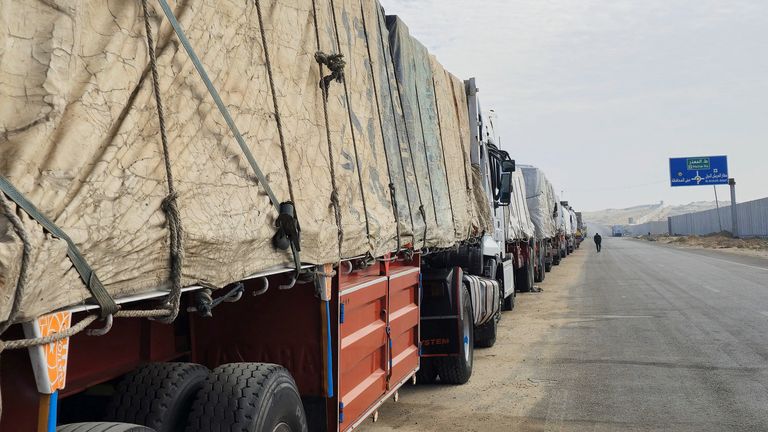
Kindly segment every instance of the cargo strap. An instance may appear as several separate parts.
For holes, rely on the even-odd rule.
[[[14,187],[4,176],[0,175],[0,190],[20,207],[31,217],[39,223],[46,230],[54,236],[65,241],[68,247],[67,254],[81,278],[91,293],[94,299],[100,308],[100,317],[104,318],[116,312],[118,307],[94,272],[70,237],[65,233],[54,223],[43,214]]]
[[[245,156],[256,176],[259,182],[264,188],[268,196],[276,211],[279,211],[280,202],[276,197],[271,189],[265,176],[262,172],[230,114],[204,68],[199,58],[195,52],[166,0],[157,0],[170,23],[210,94]]]
[[[266,178],[257,163],[224,103],[209,77],[206,71],[166,0],[157,0],[174,30],[179,40],[187,53],[233,135],[251,167],[259,183],[264,189],[277,213],[281,215],[281,202],[277,199]],[[280,117],[278,109],[269,59],[265,40],[260,6],[258,1],[256,1],[262,35],[262,41],[266,56],[266,60],[275,112],[275,117],[281,142],[283,160],[288,178],[289,191],[293,196],[290,174],[288,168]],[[296,273],[300,272],[301,267],[299,254],[300,246],[290,241],[294,259],[297,264]],[[294,225],[299,226],[296,219]],[[282,224],[277,227],[282,229]],[[293,218],[297,219],[294,213]]]

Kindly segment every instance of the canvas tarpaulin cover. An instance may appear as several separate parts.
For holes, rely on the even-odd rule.
[[[553,217],[556,205],[559,207],[551,185],[542,171],[538,168],[526,165],[519,165],[518,167],[523,173],[526,190],[526,199],[531,217],[534,225],[537,238],[551,238],[555,236],[557,232],[557,226]]]
[[[571,221],[571,215],[569,209],[562,205],[559,206],[560,212],[560,226],[564,234],[569,235],[573,234],[572,226]]]
[[[576,215],[576,213],[573,209],[569,208],[569,210],[568,208],[570,224],[569,222],[570,228],[570,233],[571,235],[575,235],[578,229],[578,223]]]
[[[535,235],[535,229],[526,199],[526,187],[524,177],[520,169],[518,169],[512,173],[512,198],[506,212],[507,216],[507,230],[511,233],[513,238],[517,240],[527,240],[531,238]]]
[[[396,80],[383,13],[375,0],[260,1],[265,25],[260,29],[255,3],[236,0],[193,0],[170,5],[279,201],[294,199],[301,228],[301,261],[319,264],[367,254],[377,257],[396,248],[398,227],[403,241],[416,243],[423,225],[416,199],[409,189],[422,178],[411,161],[421,159],[438,161],[439,141],[429,141],[425,153],[406,144],[406,125]],[[0,20],[0,172],[71,238],[114,298],[169,286],[168,226],[161,204],[168,195],[140,1],[55,0],[48,2],[1,1]],[[159,83],[184,235],[183,286],[199,283],[220,287],[259,271],[291,265],[291,253],[272,248],[276,212],[243,155],[190,60],[156,2],[150,1],[150,17],[157,48]],[[68,260],[66,242],[52,236],[26,214],[17,208],[32,245],[26,289],[17,322],[87,300],[91,296]],[[0,216],[0,321],[7,319],[19,273],[22,244],[5,217]],[[426,246],[447,246],[456,240],[448,198],[436,206],[430,201],[432,230]],[[317,51],[345,54],[344,82],[330,84],[325,114],[320,67],[314,58]],[[431,70],[428,54],[420,51],[420,76]],[[277,107],[273,104],[268,72],[273,74]],[[423,118],[438,118],[435,103]],[[448,172],[433,181],[447,186]],[[446,197],[446,186],[432,188],[441,197]],[[339,224],[335,216],[334,195],[338,196]],[[279,140],[277,108],[284,138]],[[265,63],[265,47],[271,58],[271,69]],[[390,182],[397,198],[394,213]],[[263,30],[267,43],[264,47],[259,34]],[[467,149],[457,146],[454,156]]]
[[[396,75],[405,122],[405,132],[413,157],[412,161],[417,180],[412,186],[425,209],[427,246],[445,247],[455,243],[455,238],[465,238],[472,229],[480,226],[479,215],[482,209],[469,210],[476,185],[472,180],[469,164],[469,135],[468,118],[458,111],[466,111],[466,97],[458,98],[456,86],[461,86],[460,95],[465,95],[464,88],[456,78],[446,72],[421,43],[410,35],[407,27],[397,16],[387,16],[387,23]]]

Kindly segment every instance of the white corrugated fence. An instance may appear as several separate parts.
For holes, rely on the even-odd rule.
[[[732,231],[731,206],[720,207],[718,219],[718,210],[714,209],[668,217],[668,227],[671,234],[676,235],[704,235],[724,231]],[[738,228],[738,236],[745,237],[768,236],[768,197],[756,200],[736,204]]]

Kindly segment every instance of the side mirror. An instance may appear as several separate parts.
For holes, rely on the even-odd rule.
[[[501,164],[501,168],[502,172],[506,172],[508,173],[515,172],[516,170],[516,164],[514,160],[503,160]]]
[[[511,172],[501,172],[501,179],[499,188],[499,196],[497,204],[499,206],[509,206],[511,201],[512,189],[512,176]]]

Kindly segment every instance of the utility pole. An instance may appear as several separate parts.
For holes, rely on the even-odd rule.
[[[719,231],[721,234],[723,230],[721,216],[720,211],[718,198],[717,194],[716,185],[713,185],[714,194],[715,196],[717,213],[719,226]]]
[[[739,237],[738,228],[737,212],[736,207],[735,182],[735,178],[729,178],[728,183],[730,187],[731,205],[732,227],[732,235],[735,239]]]

